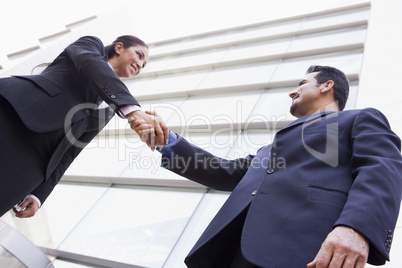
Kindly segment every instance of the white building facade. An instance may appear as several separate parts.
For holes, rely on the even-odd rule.
[[[402,73],[401,30],[402,20],[399,15],[402,2],[397,0],[375,0],[263,22],[150,43],[150,64],[139,77],[123,80],[145,110],[156,110],[165,120],[171,129],[197,145],[217,155],[231,159],[255,153],[258,148],[272,142],[275,132],[296,118],[289,114],[290,99],[287,94],[293,90],[310,65],[330,65],[345,71],[350,81],[350,93],[346,109],[375,107],[386,115],[394,131],[402,138],[402,113],[397,80]],[[230,193],[206,188],[160,168],[160,154],[147,148],[123,119],[115,118],[78,157],[68,170],[60,183],[34,218],[25,220],[17,219],[10,212],[2,217],[1,221],[16,229],[44,252],[52,262],[53,267],[185,267],[183,260]],[[9,59],[19,61],[15,66],[2,70],[0,76],[19,73],[26,74],[38,63],[51,61],[66,45],[82,35],[92,33],[100,37],[106,44],[114,39],[115,33],[100,31],[110,21],[110,17],[93,17],[69,26],[67,31],[43,39],[40,46],[10,54]],[[391,262],[384,267],[402,267],[402,222],[398,221],[391,253]],[[12,262],[19,252],[10,254],[1,242],[0,256]]]

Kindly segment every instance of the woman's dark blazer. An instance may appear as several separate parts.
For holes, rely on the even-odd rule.
[[[36,195],[42,202],[46,199],[68,167],[86,144],[90,142],[101,130],[119,109],[127,105],[139,105],[125,85],[114,72],[108,62],[103,43],[97,37],[89,36],[84,36],[68,46],[40,75],[18,76],[7,78],[10,84],[16,85],[16,79],[23,79],[23,87],[15,86],[1,90],[0,94],[12,105],[21,119],[29,130],[40,133],[48,133],[56,130],[65,129],[65,136],[55,149],[47,167],[44,182],[31,193]],[[107,109],[97,110],[98,105],[104,100],[114,111]]]

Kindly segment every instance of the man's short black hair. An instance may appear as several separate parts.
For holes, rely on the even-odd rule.
[[[315,77],[319,85],[328,81],[331,80],[334,82],[333,90],[334,94],[334,98],[337,105],[341,112],[345,107],[346,102],[348,98],[349,92],[349,82],[345,74],[341,71],[333,67],[327,66],[311,65],[306,72],[306,74],[316,72],[318,72]]]

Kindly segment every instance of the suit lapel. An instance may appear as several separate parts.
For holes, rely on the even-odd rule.
[[[277,132],[277,134],[281,133],[301,124],[307,123],[311,123],[317,120],[318,119],[333,113],[335,113],[335,111],[324,111],[322,112],[317,113],[310,115],[309,115],[299,118],[283,128]]]

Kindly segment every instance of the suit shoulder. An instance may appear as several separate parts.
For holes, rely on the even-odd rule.
[[[388,121],[385,115],[379,110],[375,108],[369,107],[370,108],[365,108],[360,110],[359,115],[364,115],[374,117],[380,118],[387,122],[389,122]]]
[[[343,112],[348,118],[352,119],[355,123],[358,123],[365,122],[366,125],[369,122],[381,122],[389,127],[390,127],[388,120],[384,114],[376,108],[368,107],[369,108],[358,109],[348,110]]]
[[[72,46],[77,47],[95,47],[99,49],[103,49],[104,48],[104,44],[103,43],[98,37],[94,36],[85,36],[81,37],[71,44],[70,47]]]
[[[83,36],[81,37],[76,41],[81,40],[94,41],[102,44],[104,43],[100,40],[101,39],[95,36],[85,35],[87,36]]]
[[[87,53],[98,53],[104,56],[105,52],[103,43],[102,42],[98,37],[92,36],[83,36],[78,39],[74,42],[67,46],[65,50],[70,57],[71,58],[73,58],[80,55],[80,54]]]
[[[346,110],[339,113],[348,116],[357,117],[355,116],[370,115],[379,116],[385,118],[385,117],[382,112],[375,108],[370,107],[361,109],[356,109]]]

